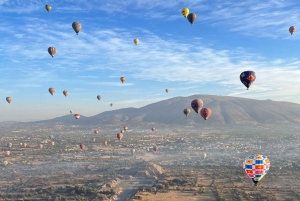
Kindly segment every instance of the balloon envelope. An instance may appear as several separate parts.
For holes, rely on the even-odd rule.
[[[187,17],[189,13],[189,9],[187,8],[183,8],[181,11],[182,15],[186,18]]]
[[[289,29],[290,34],[292,35],[296,30],[297,29],[293,26],[292,25]]]
[[[81,23],[79,22],[73,22],[72,25],[73,30],[75,31],[77,35],[78,35],[78,34],[80,31],[82,27]]]
[[[65,97],[70,93],[66,90],[64,90],[63,93]]]
[[[202,108],[200,112],[201,116],[206,120],[210,117],[211,113],[212,113],[210,108]]]
[[[268,173],[270,167],[270,163],[269,159],[265,156],[263,155],[250,155],[249,157],[245,158],[245,159],[243,163],[243,168],[245,171],[248,177],[251,178],[255,185]]]
[[[192,25],[196,20],[196,14],[192,13],[190,13],[189,15],[188,13],[187,19]]]
[[[11,97],[6,97],[6,101],[9,103],[11,103],[12,99]]]
[[[55,89],[53,88],[49,88],[48,90],[51,95],[53,95],[55,93]]]
[[[55,47],[50,47],[48,48],[48,52],[52,57],[53,58],[54,57],[57,51]]]
[[[200,99],[195,99],[191,102],[191,106],[196,113],[198,114],[202,108],[203,106],[203,101]]]
[[[241,73],[240,76],[240,81],[247,87],[247,91],[248,90],[252,83],[256,80],[256,76],[254,71],[245,71]]]
[[[190,111],[190,109],[186,108],[188,109],[184,109],[183,113],[187,116],[189,115]]]
[[[124,83],[126,79],[125,77],[121,77],[120,79],[122,83]]]
[[[139,39],[136,38],[132,41],[137,45],[139,43]]]
[[[117,137],[120,141],[123,137],[123,134],[122,133],[118,133],[117,136]]]
[[[48,12],[50,12],[52,8],[50,5],[46,5],[45,7]]]

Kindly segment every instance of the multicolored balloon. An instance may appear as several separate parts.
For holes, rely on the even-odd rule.
[[[292,35],[296,30],[297,29],[293,26],[292,25],[289,29],[290,34]]]
[[[201,116],[205,119],[203,120],[206,120],[210,117],[211,113],[212,113],[210,108],[202,108],[200,112]]]
[[[81,150],[85,150],[85,145],[81,144],[80,143],[80,148]]]
[[[6,97],[6,101],[9,103],[11,103],[12,99],[11,97]]]
[[[50,5],[46,5],[45,7],[48,12],[50,12],[52,8]]]
[[[54,57],[57,51],[55,47],[50,47],[48,48],[48,52],[52,57],[53,58]]]
[[[240,80],[247,88],[248,91],[249,89],[249,88],[254,81],[256,80],[256,76],[254,71],[245,71],[241,73],[240,76]]]
[[[77,119],[79,119],[80,118],[80,114],[76,114],[73,116]]]
[[[268,173],[270,166],[270,162],[268,158],[266,156],[262,155],[252,155],[246,158],[245,159],[243,163],[243,168],[245,171],[248,177],[250,177],[254,183],[255,186],[257,186],[257,183]]]
[[[39,148],[42,149],[43,148],[43,144],[39,144]]]
[[[157,129],[154,127],[152,127],[151,130],[154,131]]]
[[[112,108],[113,104],[113,103],[111,103],[110,105]]]
[[[117,136],[117,137],[120,141],[123,137],[123,134],[122,133],[118,133]]]
[[[198,114],[202,108],[203,106],[203,101],[200,99],[195,99],[191,102],[191,106],[196,113]]]
[[[78,35],[78,34],[80,31],[82,27],[81,23],[79,22],[73,22],[72,25],[73,30],[75,31],[77,35]]]
[[[97,134],[100,132],[96,129],[95,131],[94,129],[94,133]]]
[[[125,126],[122,128],[126,131],[129,129],[127,128],[129,127]]]
[[[153,149],[156,153],[158,151],[158,147],[156,146],[154,146]]]
[[[49,92],[52,96],[55,92],[55,89],[51,87],[51,88],[48,89]]]
[[[191,13],[187,15],[187,19],[191,24],[192,25],[196,20],[196,15],[197,14]]]
[[[186,108],[188,109],[184,109],[183,112],[186,116],[188,116],[190,112],[190,109]]]
[[[100,95],[97,95],[97,98],[100,102],[101,96]]]
[[[169,91],[169,89],[164,90],[166,91],[167,94]]]
[[[70,93],[66,90],[64,90],[63,93],[65,97]]]
[[[121,77],[120,79],[123,84],[126,80],[126,78],[125,77]]]
[[[103,144],[106,146],[108,145],[108,142],[106,141],[105,140]]]
[[[189,13],[189,9],[187,8],[183,8],[181,11],[181,12],[185,19],[187,17]]]

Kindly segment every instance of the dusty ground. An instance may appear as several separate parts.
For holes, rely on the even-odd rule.
[[[164,193],[158,192],[157,194],[153,194],[148,192],[142,192],[135,195],[137,196],[141,196],[142,199],[132,199],[132,201],[137,201],[141,200],[146,201],[194,201],[198,199],[188,198],[183,196],[185,195],[181,195],[177,192],[172,192]]]

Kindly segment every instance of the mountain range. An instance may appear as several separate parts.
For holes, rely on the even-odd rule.
[[[226,96],[206,95],[192,95],[194,96],[182,97],[176,97],[158,102],[139,108],[127,108],[104,112],[90,117],[81,116],[80,119],[75,119],[73,115],[67,115],[53,119],[33,122],[30,123],[52,123],[75,124],[81,125],[118,124],[135,125],[141,123],[154,123],[169,124],[190,125],[197,124],[220,125],[224,124],[228,125],[235,124],[277,124],[300,123],[300,104],[279,101],[265,100],[258,100]],[[204,106],[209,108],[212,110],[212,114],[206,122],[199,113],[198,116],[191,107],[191,101],[198,98],[203,100]],[[184,108],[191,108],[191,113],[186,117],[183,113]]]

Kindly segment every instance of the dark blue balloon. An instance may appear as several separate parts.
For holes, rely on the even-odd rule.
[[[196,18],[196,14],[192,13],[190,13],[189,15],[188,13],[187,20],[192,24],[195,22]]]
[[[248,90],[252,83],[255,81],[256,77],[255,72],[253,71],[245,71],[241,73],[240,78],[241,82],[247,87],[247,91]]]

